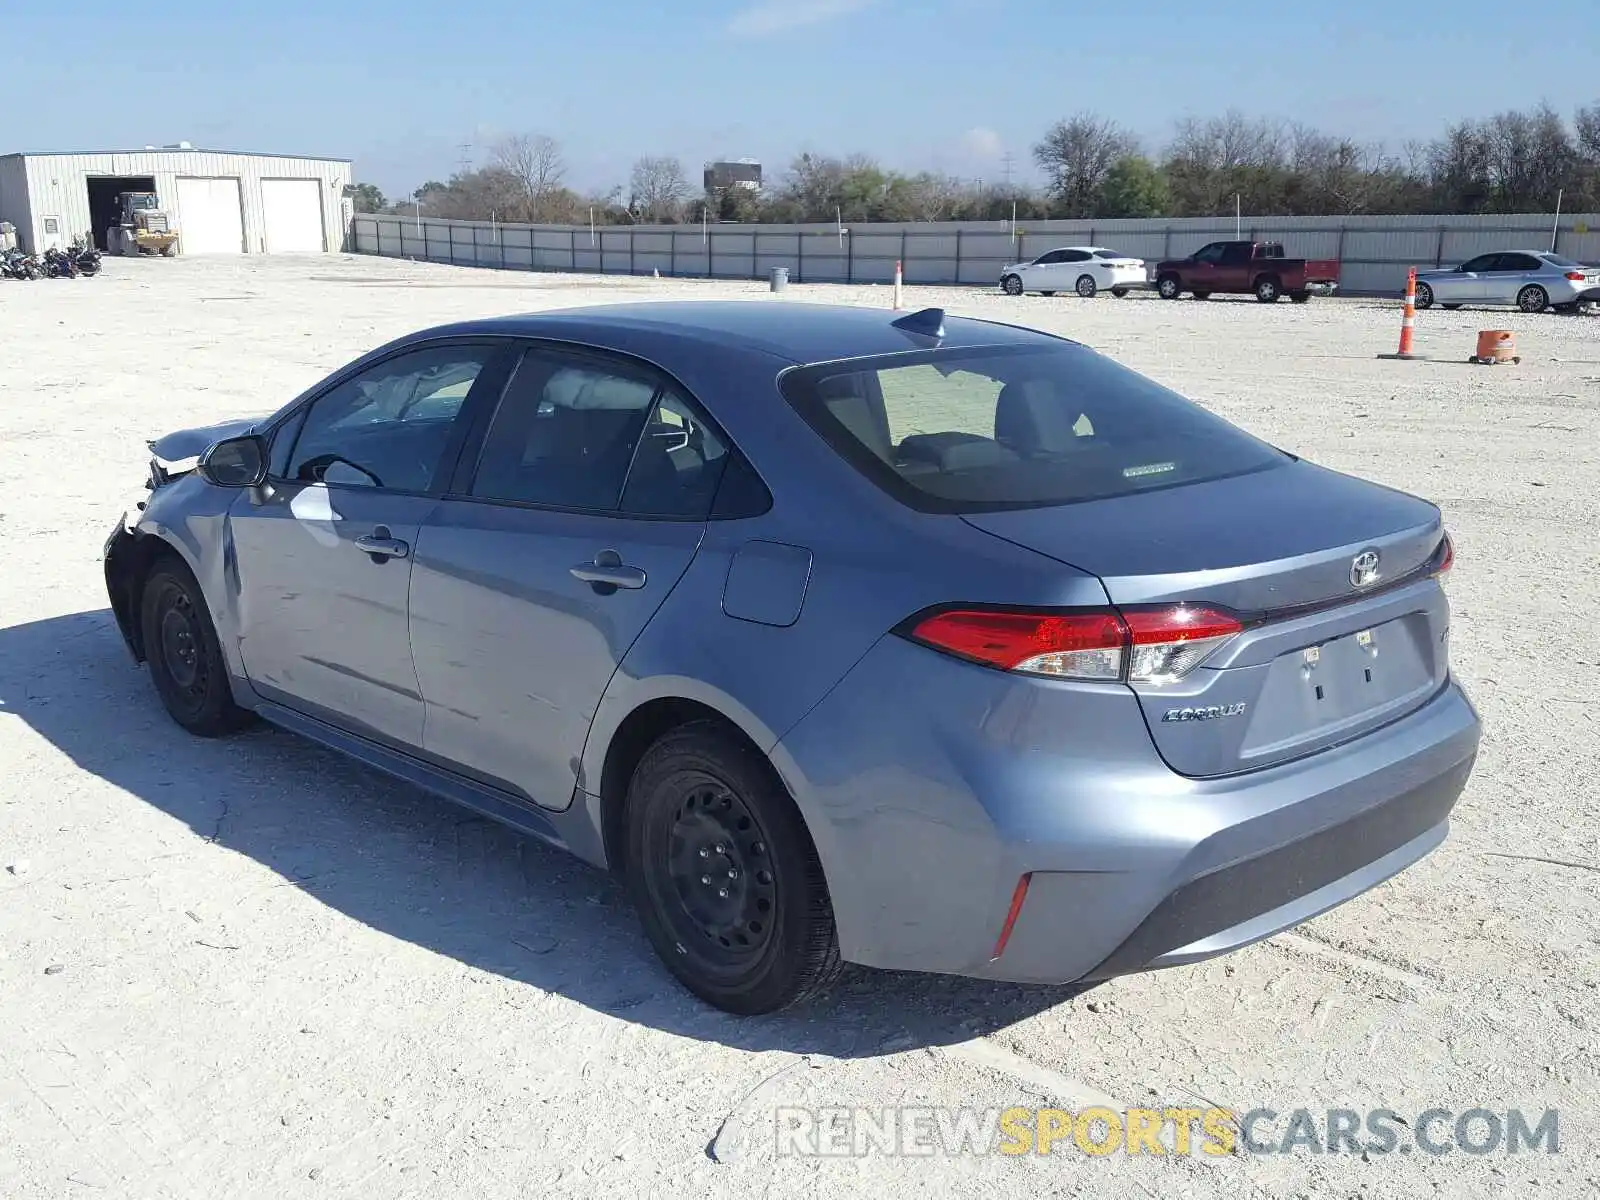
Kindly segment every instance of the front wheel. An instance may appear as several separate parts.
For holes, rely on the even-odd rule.
[[[714,721],[696,721],[667,733],[645,754],[630,783],[626,817],[625,877],[648,939],[669,970],[691,992],[720,1009],[742,1015],[764,1014],[812,997],[830,985],[842,968],[829,894],[815,847],[795,805],[764,756]]]
[[[1021,296],[1024,290],[1022,281],[1019,276],[1013,274],[1002,277],[1001,286],[1004,293],[1010,296]]]
[[[1435,302],[1434,292],[1429,284],[1420,282],[1416,285],[1414,301],[1414,307],[1419,311],[1431,308]]]
[[[1255,298],[1262,303],[1276,303],[1281,295],[1281,287],[1277,279],[1269,276],[1259,279],[1256,283],[1254,289]]]
[[[1164,276],[1158,281],[1157,288],[1158,295],[1163,299],[1176,301],[1181,295],[1182,290],[1180,280],[1175,276]]]
[[[145,581],[141,603],[141,628],[145,654],[157,692],[170,716],[187,731],[201,737],[218,737],[247,725],[251,714],[235,704],[221,647],[201,589],[188,569],[173,559],[157,565]]]
[[[1544,288],[1538,285],[1528,285],[1520,290],[1516,298],[1517,308],[1526,313],[1541,313],[1549,306],[1549,297]]]
[[[1075,286],[1076,293],[1082,298],[1091,299],[1097,294],[1098,288],[1096,280],[1090,275],[1084,274],[1077,279]]]

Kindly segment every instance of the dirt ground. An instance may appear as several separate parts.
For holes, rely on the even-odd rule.
[[[327,258],[109,262],[102,278],[0,286],[0,1197],[994,1196],[1592,1196],[1600,1186],[1600,889],[1600,638],[1600,318],[1438,311],[1419,315],[1419,348],[1439,362],[1378,362],[1399,334],[1393,302],[1090,301],[909,288],[909,301],[1066,332],[1122,359],[1294,453],[1435,499],[1455,536],[1453,665],[1484,716],[1484,749],[1445,846],[1396,880],[1294,932],[1208,964],[1112,982],[1083,993],[854,971],[824,1003],[769,1018],[738,1021],[695,1003],[658,968],[617,888],[590,868],[270,728],[211,744],[179,732],[119,643],[102,589],[101,544],[144,477],[147,436],[271,408],[388,336],[448,319],[628,298],[769,297],[761,284],[507,274],[333,255]],[[1085,1155],[1068,1139],[1052,1154],[780,1155],[773,1114],[789,1106],[1081,1107],[1099,1097],[1114,1106],[1393,1110],[1412,1128],[1424,1109],[1559,1110],[1560,1153],[1294,1153],[1258,1156]],[[1476,329],[1514,330],[1520,366],[1467,366]],[[792,287],[789,299],[888,305],[887,287]]]

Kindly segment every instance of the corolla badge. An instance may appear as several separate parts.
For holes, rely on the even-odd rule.
[[[1378,550],[1369,548],[1363,551],[1352,560],[1350,571],[1351,584],[1359,588],[1369,586],[1378,580],[1380,556]]]
[[[1248,706],[1243,701],[1235,704],[1175,708],[1167,710],[1161,718],[1162,723],[1201,721],[1205,721],[1242,715]]]

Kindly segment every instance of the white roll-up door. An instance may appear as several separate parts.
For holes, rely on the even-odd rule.
[[[320,186],[318,180],[265,179],[261,182],[265,228],[265,248],[268,253],[303,252],[321,252],[326,251]]]
[[[177,217],[181,252],[185,254],[238,254],[243,252],[243,226],[239,182],[237,178],[181,178],[177,179]]]

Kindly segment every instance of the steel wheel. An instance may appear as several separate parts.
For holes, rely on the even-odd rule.
[[[690,991],[722,1009],[743,1014],[769,1012],[814,995],[829,985],[840,969],[839,947],[827,887],[809,833],[769,762],[733,731],[715,721],[697,721],[668,732],[647,751],[628,786],[624,873],[649,941],[668,968]]]
[[[233,731],[249,721],[250,714],[235,704],[224,657],[200,588],[186,567],[171,559],[156,566],[145,582],[139,607],[143,648],[157,692],[169,714],[180,726],[200,736],[215,737]]]

